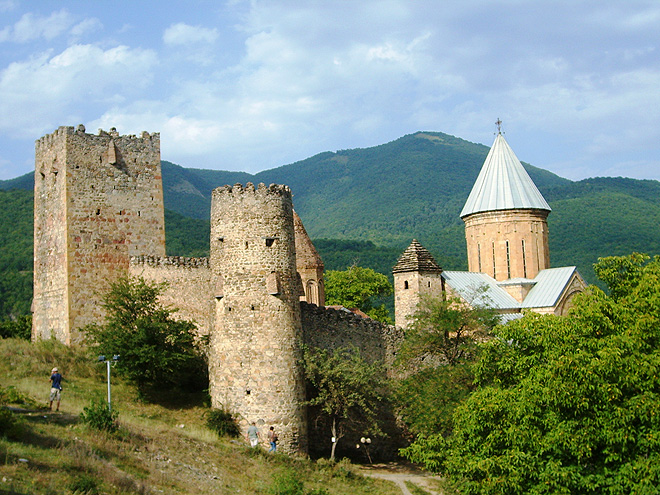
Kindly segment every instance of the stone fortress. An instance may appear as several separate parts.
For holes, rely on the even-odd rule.
[[[324,308],[323,264],[293,207],[292,194],[288,186],[253,184],[219,187],[212,194],[210,258],[166,257],[165,233],[159,133],[122,137],[113,129],[92,135],[82,127],[62,127],[36,141],[35,158],[33,339],[55,338],[66,344],[82,342],[82,326],[103,320],[102,297],[112,282],[123,276],[139,276],[151,282],[169,282],[161,302],[179,308],[178,317],[195,320],[200,336],[209,336],[208,357],[212,406],[227,408],[238,415],[244,428],[251,422],[276,426],[283,452],[307,451],[307,418],[303,404],[306,384],[300,366],[301,344],[330,349],[355,344],[370,361],[390,362],[400,333],[393,328],[343,310]]]
[[[113,129],[90,134],[82,127],[62,127],[36,141],[35,153],[33,339],[55,338],[68,345],[82,341],[81,327],[103,319],[101,300],[110,283],[124,276],[139,276],[149,281],[169,283],[161,302],[179,308],[178,316],[196,321],[199,335],[209,337],[208,359],[212,405],[229,409],[240,418],[243,429],[252,421],[277,428],[283,452],[307,452],[308,428],[304,406],[305,383],[300,363],[301,343],[328,349],[355,344],[366,359],[391,364],[407,323],[422,295],[456,294],[470,304],[490,304],[506,318],[519,317],[524,309],[563,314],[570,305],[570,297],[585,286],[575,269],[549,269],[546,218],[550,209],[538,192],[531,204],[522,192],[535,188],[506,143],[500,133],[473,190],[476,199],[483,196],[488,181],[500,182],[506,187],[521,186],[513,203],[501,203],[495,193],[482,205],[469,198],[464,209],[471,272],[444,272],[425,248],[415,240],[402,255],[394,269],[396,326],[387,326],[347,311],[324,307],[323,264],[293,207],[291,190],[283,185],[250,184],[219,187],[212,192],[209,258],[166,257],[163,193],[159,133],[121,136]],[[493,161],[504,165],[504,171],[484,173]],[[502,177],[517,172],[515,185]],[[524,305],[529,296],[540,306]],[[481,301],[470,294],[478,287]]]

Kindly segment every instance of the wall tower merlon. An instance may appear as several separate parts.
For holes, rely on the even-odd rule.
[[[290,189],[287,185],[273,184],[267,186],[263,183],[259,183],[256,188],[252,182],[248,182],[245,186],[239,183],[234,184],[233,186],[229,185],[220,186],[213,190],[213,195],[220,196],[220,195],[229,196],[239,196],[243,194],[268,195],[275,195],[285,197],[292,198],[292,194]]]

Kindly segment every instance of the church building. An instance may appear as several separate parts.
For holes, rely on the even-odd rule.
[[[567,313],[573,296],[585,289],[586,285],[575,266],[550,268],[547,218],[551,209],[506,141],[499,128],[501,123],[498,119],[498,133],[460,215],[465,223],[469,271],[444,271],[425,248],[415,239],[404,252],[393,269],[395,297],[395,319],[397,327],[406,327],[422,296],[457,296],[468,304],[491,307],[501,314],[503,322],[520,317],[524,311],[562,315]]]

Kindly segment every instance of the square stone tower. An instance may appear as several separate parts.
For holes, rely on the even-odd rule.
[[[141,136],[120,136],[114,128],[107,132],[100,130],[98,135],[87,134],[82,124],[75,131],[73,127],[62,127],[38,140],[35,147],[34,254],[33,340],[54,337],[67,345],[81,340],[79,328],[102,319],[101,297],[108,289],[109,283],[128,273],[130,256],[144,254],[165,256],[164,206],[160,159],[160,135],[143,132]]]

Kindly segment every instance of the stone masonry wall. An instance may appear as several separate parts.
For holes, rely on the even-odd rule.
[[[141,137],[120,135],[112,128],[110,132],[100,131],[98,135],[87,134],[82,125],[75,132],[73,127],[63,127],[36,142],[36,175],[42,177],[53,173],[50,169],[58,167],[56,190],[63,187],[65,199],[63,204],[47,198],[50,181],[46,179],[34,184],[39,197],[35,202],[35,287],[42,289],[35,292],[33,334],[35,338],[49,338],[52,329],[58,329],[54,334],[67,343],[80,340],[78,329],[89,323],[98,322],[103,316],[100,300],[112,281],[127,274],[130,256],[140,254],[165,256],[164,212],[160,156],[159,134],[142,133]],[[57,308],[50,302],[46,284],[52,275],[58,280],[56,290],[61,291],[63,277],[67,293],[57,298]],[[65,262],[61,259],[54,265],[44,259],[52,249],[61,257],[61,249],[65,250]],[[55,216],[46,229],[42,216]],[[53,208],[63,208],[61,213]]]
[[[465,218],[465,228],[469,271],[485,273],[500,281],[512,278],[527,278],[532,279],[542,270],[550,267],[547,218],[548,210],[503,210],[474,214]]]
[[[211,275],[208,258],[163,257],[145,256],[135,256],[130,259],[129,275],[141,277],[148,281],[158,283],[167,282],[167,286],[161,295],[160,302],[167,306],[175,307],[179,310],[174,314],[175,318],[194,321],[197,325],[198,336],[210,336],[212,311],[215,305],[212,295],[211,284]]]
[[[227,408],[242,418],[241,425],[244,431],[252,421],[265,430],[272,425],[278,431],[282,450],[286,452],[307,452],[307,427],[303,403],[305,396],[303,372],[300,361],[301,355],[299,345],[302,335],[299,297],[302,289],[296,269],[295,246],[291,192],[288,187],[276,185],[255,187],[249,183],[244,187],[238,184],[215,189],[212,195],[210,264],[215,285],[216,304],[209,356],[210,389],[213,406]]]
[[[66,195],[66,149],[68,128],[61,127],[52,134],[37,141],[35,146],[34,241],[34,257],[33,314],[33,339],[53,337],[66,344],[70,344],[69,327],[69,298],[67,270]]]
[[[400,328],[404,328],[408,326],[411,318],[414,314],[421,299],[424,295],[441,297],[443,293],[444,285],[441,272],[428,272],[411,271],[407,272],[394,272],[395,322],[396,326]]]
[[[301,302],[303,331],[304,336],[303,341],[307,346],[331,350],[342,347],[354,346],[360,349],[362,356],[369,362],[377,362],[382,363],[390,370],[403,337],[403,331],[390,325],[386,325],[370,318],[364,318],[347,310],[327,308]]]

